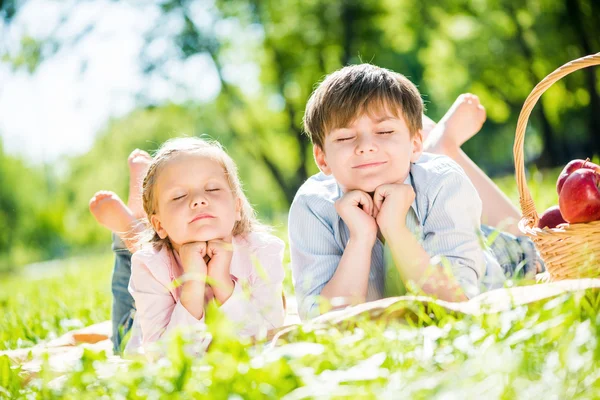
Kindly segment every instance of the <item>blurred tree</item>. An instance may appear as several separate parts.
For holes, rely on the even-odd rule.
[[[63,226],[64,204],[53,188],[47,184],[57,181],[53,176],[45,176],[44,171],[30,166],[19,158],[10,156],[4,153],[2,143],[0,140],[0,227],[0,272],[5,272],[13,269],[18,265],[44,258],[56,257],[62,254],[66,247]]]
[[[201,56],[210,57],[220,84],[219,95],[208,104],[156,105],[140,92],[138,109],[122,119],[112,121],[99,136],[91,153],[71,159],[62,207],[66,216],[64,228],[76,244],[96,243],[106,233],[93,225],[86,208],[89,197],[100,188],[115,188],[121,195],[127,192],[126,156],[135,146],[152,150],[166,138],[182,134],[207,134],[223,142],[238,164],[249,194],[263,215],[270,216],[286,209],[303,180],[316,171],[309,142],[302,134],[302,118],[305,104],[316,83],[329,73],[349,63],[370,62],[406,74],[422,91],[430,116],[437,120],[460,93],[470,91],[479,95],[488,111],[488,121],[481,132],[464,146],[475,161],[491,173],[512,172],[512,146],[517,118],[526,97],[542,78],[567,61],[600,51],[600,3],[596,0],[445,0],[434,2],[415,0],[217,0],[209,1],[163,0],[154,3],[160,12],[155,27],[144,37],[145,45],[138,59],[149,79],[154,74],[167,76],[172,61]],[[600,103],[599,68],[588,68],[564,78],[545,93],[531,117],[526,144],[526,159],[540,166],[561,165],[572,158],[600,154]],[[66,22],[77,10],[78,1],[65,8],[65,14],[48,38],[24,36],[1,57],[14,68],[33,71],[40,63],[94,31],[93,23],[69,34]],[[0,0],[0,17],[8,27],[28,0]],[[13,224],[5,211],[15,206],[13,197],[0,195],[0,217]],[[132,7],[148,7],[148,2],[126,3]]]
[[[522,3],[511,0],[446,0],[434,3],[411,0],[342,0],[333,2],[324,0],[245,0],[202,2],[187,0],[165,0],[156,3],[162,12],[155,27],[146,38],[147,45],[140,57],[147,74],[159,71],[174,58],[183,59],[207,53],[214,62],[221,85],[217,109],[240,146],[267,167],[289,202],[299,184],[315,170],[307,141],[301,137],[301,120],[305,103],[314,85],[326,74],[348,63],[371,62],[402,72],[418,84],[429,104],[431,114],[438,118],[457,95],[469,89],[481,95],[490,113],[491,122],[467,149],[475,160],[493,169],[502,170],[503,164],[510,168],[510,145],[517,116],[526,96],[545,75],[565,62],[600,49],[600,7],[595,0],[528,0]],[[585,153],[600,153],[600,120],[597,70],[589,69],[560,83],[542,98],[531,120],[532,152],[540,166],[555,165]],[[64,45],[51,38],[41,42],[24,36],[20,52],[4,58],[17,67],[33,68]],[[0,15],[9,23],[27,0],[2,2]],[[148,49],[165,38],[171,41],[172,49],[155,57]],[[273,149],[281,146],[296,150],[291,158],[282,160]],[[73,38],[74,43],[93,30],[93,26],[84,26]],[[252,71],[256,65],[259,72],[242,80],[239,71]],[[479,149],[493,148],[495,154],[480,156]],[[245,90],[256,82],[260,86],[253,91]],[[199,18],[199,9],[210,17]],[[179,26],[174,35],[173,26]]]

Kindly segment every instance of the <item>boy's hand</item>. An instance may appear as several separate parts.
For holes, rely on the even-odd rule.
[[[401,184],[385,184],[376,188],[374,195],[374,206],[375,210],[374,214],[377,224],[381,230],[385,238],[392,230],[401,228],[406,226],[406,217],[409,209],[415,198],[415,193],[411,185]]]
[[[179,252],[184,273],[200,273],[205,275],[207,271],[207,266],[204,258],[207,254],[207,242],[191,242],[181,245]]]
[[[350,232],[351,237],[358,238],[364,238],[374,244],[377,236],[378,227],[373,215],[374,207],[372,198],[365,192],[359,190],[356,190],[345,193],[344,196],[335,202],[335,207],[337,212],[348,227]]]

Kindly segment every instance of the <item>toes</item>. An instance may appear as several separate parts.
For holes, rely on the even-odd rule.
[[[90,199],[90,203],[89,201],[90,206],[108,198],[117,199],[118,197],[115,192],[109,191],[99,191]]]
[[[151,160],[152,159],[151,155],[147,152],[143,150],[139,150],[139,154],[140,156]]]
[[[152,158],[149,153],[143,150],[139,149],[134,149],[130,154],[128,158],[128,163],[133,163],[143,161],[150,161],[153,159]]]
[[[140,154],[138,153],[142,150],[136,148],[136,149],[133,150],[128,157],[129,162],[130,161],[137,157]]]
[[[464,96],[463,101],[468,102],[466,103],[471,104],[480,105],[479,97],[477,95],[470,93],[466,93]]]

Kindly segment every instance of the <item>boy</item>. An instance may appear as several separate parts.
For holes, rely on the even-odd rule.
[[[321,172],[307,180],[298,191],[290,210],[289,231],[293,273],[300,317],[304,319],[319,315],[318,295],[329,300],[340,298],[344,304],[380,299],[385,295],[402,295],[402,288],[384,294],[384,286],[398,274],[402,281],[432,296],[451,301],[462,301],[478,294],[485,275],[488,288],[501,286],[506,272],[513,273],[517,263],[534,266],[537,262],[532,244],[510,236],[503,236],[492,250],[482,248],[481,231],[482,202],[471,180],[481,188],[482,197],[496,203],[484,212],[491,222],[500,222],[500,214],[518,219],[518,212],[490,181],[459,149],[462,142],[478,131],[485,117],[475,131],[449,136],[456,139],[454,147],[432,134],[433,149],[454,156],[470,175],[471,181],[458,164],[447,157],[423,153],[422,120],[423,104],[417,88],[402,75],[368,64],[344,67],[325,78],[309,99],[304,119],[305,129],[313,143],[314,158]],[[385,271],[384,246],[389,248],[388,271]],[[476,96],[471,96],[466,102],[476,102]],[[443,124],[453,123],[444,117]],[[449,271],[441,265],[450,265]]]

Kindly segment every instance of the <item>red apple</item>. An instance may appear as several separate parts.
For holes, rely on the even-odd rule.
[[[557,191],[559,195],[564,184],[569,175],[575,171],[582,168],[590,169],[596,171],[594,172],[600,173],[600,167],[594,163],[590,162],[588,157],[586,160],[576,159],[569,162],[563,169],[557,180]]]
[[[559,206],[564,219],[570,223],[580,223],[600,220],[600,174],[591,169],[581,168],[572,173],[565,181],[559,196]]]
[[[538,226],[541,230],[546,227],[550,228],[554,228],[558,225],[566,222],[561,213],[559,206],[552,206],[545,211],[541,216],[538,222]]]

